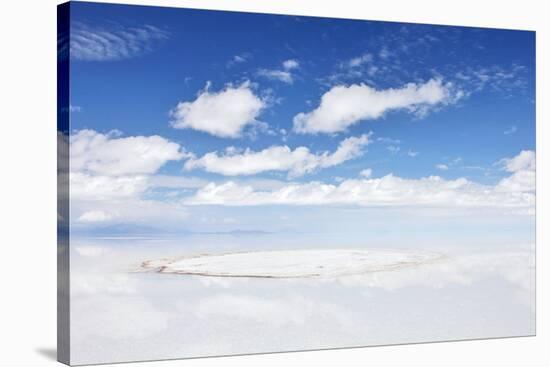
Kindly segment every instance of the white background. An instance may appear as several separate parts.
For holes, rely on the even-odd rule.
[[[0,366],[36,366],[55,365],[56,325],[56,97],[56,0],[19,1],[12,0],[0,2],[0,245]],[[492,1],[468,0],[442,1],[414,0],[371,2],[352,0],[270,0],[256,1],[238,0],[133,1],[127,3],[323,16],[351,18],[537,30],[537,310],[537,337],[397,346],[324,351],[214,358],[146,363],[141,366],[186,366],[190,367],[223,366],[332,366],[336,365],[365,366],[421,365],[426,366],[539,366],[548,365],[550,344],[548,310],[548,252],[545,248],[548,232],[543,223],[548,216],[547,172],[548,152],[543,142],[549,142],[547,128],[542,124],[549,112],[544,103],[548,98],[548,73],[544,67],[549,65],[549,20],[542,1]]]

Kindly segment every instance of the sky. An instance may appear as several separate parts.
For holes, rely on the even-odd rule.
[[[255,231],[276,232],[325,231],[336,233],[386,232],[398,227],[410,235],[430,227],[435,236],[461,235],[467,225],[469,235],[530,240],[534,235],[535,177],[535,32],[382,22],[71,2],[70,51],[59,55],[70,59],[70,137],[60,137],[60,144],[70,145],[71,226],[87,233],[106,231],[133,232],[157,230],[181,232]]]

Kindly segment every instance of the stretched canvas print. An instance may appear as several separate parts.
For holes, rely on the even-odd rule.
[[[58,7],[58,280],[58,360],[74,365],[535,335],[535,32],[527,31],[140,6],[70,2]]]

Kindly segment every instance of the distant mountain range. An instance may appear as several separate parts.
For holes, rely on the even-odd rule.
[[[91,228],[83,228],[75,227],[71,228],[71,234],[75,235],[95,237],[108,236],[156,236],[187,235],[229,235],[238,236],[261,235],[266,235],[275,233],[261,230],[248,230],[238,229],[226,231],[194,231],[185,229],[179,230],[169,230],[151,226],[123,224],[116,224],[114,225],[110,225]]]

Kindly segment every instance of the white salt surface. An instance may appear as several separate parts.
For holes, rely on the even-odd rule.
[[[333,245],[344,241],[338,236],[292,234],[290,239],[280,236],[190,236],[183,238],[144,240],[77,239],[71,243],[71,352],[73,364],[78,365],[141,360],[303,350],[531,335],[535,334],[535,254],[533,245],[465,241],[455,246],[444,243],[438,238],[432,243],[410,239],[378,244],[386,247],[360,247],[365,239],[350,240],[338,250]],[[180,275],[177,271],[189,271],[190,261],[202,271],[223,271],[234,276],[206,276]],[[246,277],[254,269],[256,277]],[[323,266],[323,274],[315,266]],[[276,271],[280,277],[270,278]],[[151,260],[139,267],[144,260]]]
[[[293,250],[263,251],[215,254],[204,254],[193,256],[146,261],[141,266],[141,271],[153,271],[162,273],[230,277],[286,278],[321,277],[334,277],[394,270],[433,262],[443,258],[441,254],[416,251],[392,250],[326,249],[310,250]]]

